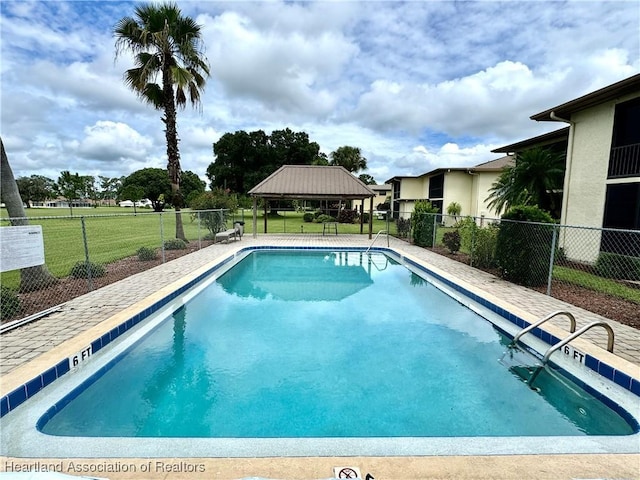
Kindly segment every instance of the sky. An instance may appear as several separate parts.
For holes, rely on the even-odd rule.
[[[344,1],[176,1],[181,10],[200,25],[210,71],[200,109],[187,107],[177,113],[182,170],[190,170],[206,181],[206,169],[215,159],[212,146],[225,132],[290,129],[307,133],[327,155],[341,146],[358,147],[368,163],[368,173],[380,184],[394,176],[419,175],[437,168],[472,166],[501,157],[490,150],[567,126],[557,122],[534,122],[530,116],[640,72],[640,3],[636,1]],[[82,175],[121,177],[146,167],[166,168],[166,146],[161,112],[140,101],[123,83],[123,73],[133,65],[130,53],[116,56],[113,29],[119,19],[134,15],[135,2],[111,1],[0,1],[0,133],[15,177],[42,175],[56,180],[64,169]]]

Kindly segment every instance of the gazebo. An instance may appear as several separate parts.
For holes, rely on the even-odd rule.
[[[364,200],[369,197],[369,238],[372,238],[373,222],[373,199],[376,194],[365,184],[342,166],[288,165],[284,165],[248,192],[253,198],[253,236],[257,236],[257,201],[259,197],[265,200],[264,228],[267,232],[267,222],[268,200],[292,199],[301,200],[330,200],[334,201],[355,200],[362,200],[362,211],[364,211]],[[361,219],[361,233],[364,227]]]

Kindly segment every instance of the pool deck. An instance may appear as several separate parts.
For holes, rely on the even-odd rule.
[[[640,444],[636,455],[531,455],[416,457],[345,457],[226,459],[153,459],[150,471],[141,471],[150,459],[89,459],[76,462],[84,466],[108,464],[115,467],[132,464],[137,468],[126,471],[91,473],[101,478],[215,478],[226,479],[249,477],[312,479],[333,477],[335,466],[354,466],[359,468],[363,479],[367,473],[377,479],[450,478],[462,479],[587,478],[640,478]],[[106,331],[108,320],[158,295],[158,291],[173,284],[177,280],[243,247],[271,245],[276,246],[368,246],[371,242],[366,235],[259,235],[256,239],[246,235],[242,240],[216,244],[82,296],[63,304],[59,311],[0,336],[0,391],[4,395],[45,367],[49,368],[61,352],[77,352],[96,331]],[[606,320],[615,332],[614,356],[605,352],[614,364],[618,361],[631,376],[640,379],[640,331],[545,295],[504,281],[494,276],[391,237],[389,246],[399,252],[418,259],[491,297],[510,304],[533,321],[557,310],[568,310],[574,314],[579,328],[593,321]],[[606,348],[606,333],[600,329],[591,329],[578,340],[588,348]],[[0,473],[35,464],[33,460],[4,458],[0,459]],[[552,327],[568,333],[568,319],[561,317],[549,321]],[[69,469],[69,459],[61,464],[64,472],[80,474]],[[61,458],[44,460],[40,464],[61,462]],[[375,246],[386,246],[386,239],[379,238]]]

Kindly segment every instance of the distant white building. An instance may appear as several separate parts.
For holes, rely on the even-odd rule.
[[[150,200],[146,199],[142,199],[142,200],[135,202],[135,206],[138,207],[150,207],[152,206],[152,202]],[[132,207],[134,206],[134,202],[130,200],[126,200],[119,202],[118,206],[123,207]]]

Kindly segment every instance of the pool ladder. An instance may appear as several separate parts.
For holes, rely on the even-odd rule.
[[[366,249],[365,253],[369,253],[370,250],[380,235],[384,233],[386,235],[387,241],[387,247],[389,247],[389,238],[388,231],[386,230],[380,230],[375,236],[368,248]]]
[[[541,363],[533,373],[527,382],[531,389],[535,379],[536,379],[540,372],[546,365],[551,355],[556,351],[573,340],[592,328],[598,326],[603,327],[607,332],[608,336],[607,347],[607,351],[613,352],[615,334],[613,330],[609,324],[603,321],[595,321],[577,330],[576,329],[576,323],[574,315],[569,312],[563,311],[556,311],[535,323],[530,325],[519,332],[508,346],[508,348],[515,348],[519,339],[524,335],[540,325],[553,318],[560,315],[564,315],[568,317],[570,321],[570,335],[561,340],[548,348],[543,357]]]

